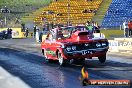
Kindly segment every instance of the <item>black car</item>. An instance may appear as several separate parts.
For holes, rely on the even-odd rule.
[[[1,31],[0,34],[0,40],[5,39],[9,38],[8,37],[8,33],[7,35],[6,31]]]
[[[4,31],[0,32],[0,39],[3,39],[4,35],[3,32]]]

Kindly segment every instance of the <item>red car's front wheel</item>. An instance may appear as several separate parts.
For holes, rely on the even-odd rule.
[[[104,63],[106,60],[106,55],[98,57],[99,61],[102,63]]]
[[[52,61],[50,59],[49,60],[46,54],[46,50],[44,49],[43,48],[42,52],[44,56],[44,58],[47,63]]]

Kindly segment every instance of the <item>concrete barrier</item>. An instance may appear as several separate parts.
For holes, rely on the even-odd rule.
[[[121,41],[126,41],[129,42],[127,41],[132,42],[132,38],[114,38],[114,40]]]
[[[109,40],[109,48],[110,46],[109,50],[110,52],[114,52],[125,51],[132,51],[132,38],[116,38],[113,40]]]
[[[11,28],[12,30],[12,38],[27,38],[25,37],[25,33],[24,31],[23,33],[21,28]],[[5,31],[9,28],[0,28],[0,31]]]
[[[112,40],[108,40],[109,42],[109,51],[112,52],[119,52],[118,45],[118,41]]]
[[[5,70],[1,67],[0,68],[0,88],[32,88],[30,87],[19,78],[12,75]]]

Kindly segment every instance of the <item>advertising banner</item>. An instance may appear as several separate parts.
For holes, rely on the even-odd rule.
[[[118,52],[120,50],[130,50],[128,51],[132,50],[132,42],[130,41],[121,41],[113,40],[109,40],[109,51],[114,52]]]
[[[25,32],[21,32],[21,28],[11,28],[12,30],[12,38],[25,38]],[[3,31],[7,31],[8,28],[2,28],[1,27],[0,32]]]
[[[113,40],[109,40],[109,51],[112,52],[119,52],[118,47],[118,41]]]

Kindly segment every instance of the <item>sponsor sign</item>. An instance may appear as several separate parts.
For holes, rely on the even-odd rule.
[[[12,36],[13,38],[17,36],[19,36],[19,32],[15,30],[12,31]]]
[[[12,38],[25,38],[25,32],[23,32],[22,33],[21,28],[11,28],[12,30]],[[5,31],[9,28],[0,28],[0,31],[4,31],[5,29]]]
[[[94,85],[99,86],[130,86],[130,80],[90,80],[86,81],[86,83],[87,87],[89,85],[93,85],[96,86]]]
[[[109,40],[109,51],[116,52],[118,52],[120,50],[132,50],[132,42],[126,41],[121,41],[113,40]]]
[[[95,80],[89,79],[89,75],[88,71],[85,71],[87,70],[83,67],[81,71],[81,77],[80,75],[79,79],[81,82],[82,86],[91,86],[89,85],[94,86],[125,86],[130,87],[130,80],[125,79],[119,80],[111,80],[113,79],[108,80],[102,79],[104,80],[99,79],[101,80]]]
[[[112,52],[119,52],[118,47],[118,41],[113,40],[109,40],[109,51]]]
[[[123,43],[123,41],[119,41],[118,44],[119,51],[120,50],[132,50],[132,42],[128,42],[124,41]]]

